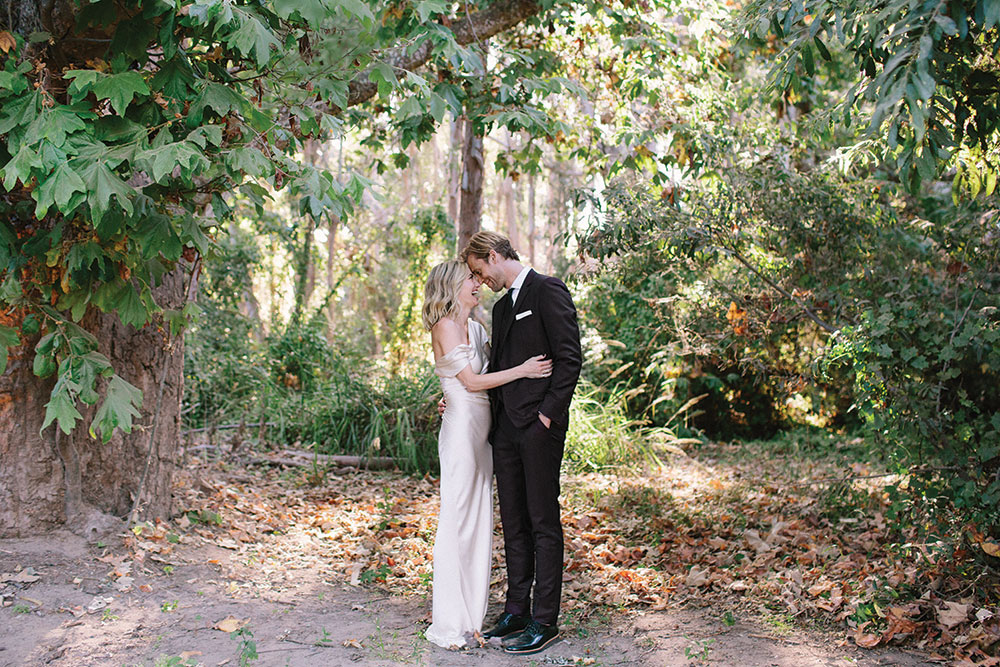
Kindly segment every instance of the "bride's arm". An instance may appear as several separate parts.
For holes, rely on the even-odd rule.
[[[539,355],[530,358],[517,367],[496,372],[481,374],[474,373],[468,364],[455,376],[469,392],[475,392],[494,388],[521,378],[543,378],[551,375],[552,361],[544,359],[544,355]],[[461,332],[458,324],[444,317],[431,328],[432,344],[436,359],[440,359],[461,344]]]
[[[544,355],[538,355],[528,359],[519,366],[501,371],[482,374],[475,374],[468,365],[458,373],[457,377],[466,389],[471,392],[480,391],[497,387],[522,378],[542,378],[550,376],[552,365],[551,360],[544,359]]]

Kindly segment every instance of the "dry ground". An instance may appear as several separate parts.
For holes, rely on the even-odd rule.
[[[617,498],[647,497],[599,477],[570,478],[566,483],[567,568],[562,640],[542,654],[523,658],[507,657],[496,644],[460,652],[442,650],[422,639],[429,619],[430,540],[436,514],[435,481],[390,474],[344,471],[255,469],[193,462],[178,480],[177,503],[185,512],[169,522],[143,525],[94,545],[64,531],[0,544],[0,666],[215,665],[311,666],[404,664],[482,666],[527,664],[808,666],[813,665],[931,665],[929,655],[912,648],[861,650],[836,625],[823,630],[786,614],[771,613],[755,599],[733,594],[714,573],[696,577],[670,573],[668,550],[637,547],[619,534],[636,528],[611,522]],[[704,470],[703,464],[679,462],[673,471],[658,478],[680,498],[683,467]],[[499,548],[490,617],[499,612],[503,578]]]

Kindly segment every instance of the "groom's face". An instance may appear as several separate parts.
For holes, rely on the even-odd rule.
[[[485,259],[475,257],[470,255],[467,260],[468,266],[473,275],[488,286],[492,291],[497,292],[506,287],[505,279],[495,252],[491,251],[490,255]]]

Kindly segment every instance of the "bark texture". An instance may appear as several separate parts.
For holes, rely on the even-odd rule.
[[[108,357],[119,375],[142,390],[144,398],[142,415],[133,425],[132,434],[116,433],[107,444],[89,436],[88,427],[96,408],[81,411],[85,421],[68,436],[58,432],[54,424],[39,433],[53,379],[39,380],[32,371],[34,339],[12,351],[8,370],[0,380],[0,537],[22,537],[61,526],[94,540],[119,527],[130,511],[136,494],[140,494],[140,516],[146,519],[170,515],[172,477],[177,446],[180,438],[180,405],[183,377],[183,339],[177,336],[169,342],[164,330],[152,325],[139,330],[121,323],[117,316],[91,311],[80,324],[100,340],[100,352]],[[161,306],[180,309],[185,297],[184,271],[176,270],[153,292]],[[143,489],[139,489],[148,457],[150,462]],[[154,418],[158,423],[151,451]]]
[[[473,235],[480,230],[481,225],[484,169],[483,136],[475,132],[474,124],[466,118],[465,125],[466,130],[463,151],[463,160],[461,182],[461,196],[459,218],[459,224],[458,247],[460,251],[466,246]]]
[[[54,381],[37,378],[32,371],[33,349],[38,337],[10,351],[8,369],[0,378],[0,537],[27,535],[30,531],[54,528],[65,523],[65,509],[63,505],[63,471],[59,457],[50,439],[40,437],[39,432],[44,415],[44,406]],[[20,316],[1,318],[0,323],[20,327]]]

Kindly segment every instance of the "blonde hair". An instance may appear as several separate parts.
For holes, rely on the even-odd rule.
[[[469,273],[469,269],[465,263],[457,260],[450,260],[434,266],[429,274],[425,288],[425,297],[422,312],[422,321],[426,330],[430,330],[439,320],[455,312],[459,307],[458,296],[463,284]]]
[[[496,251],[498,255],[506,259],[520,260],[518,254],[512,247],[508,238],[495,232],[487,231],[480,231],[473,235],[461,254],[461,259],[466,262],[470,256],[485,260],[489,257],[490,251]]]

